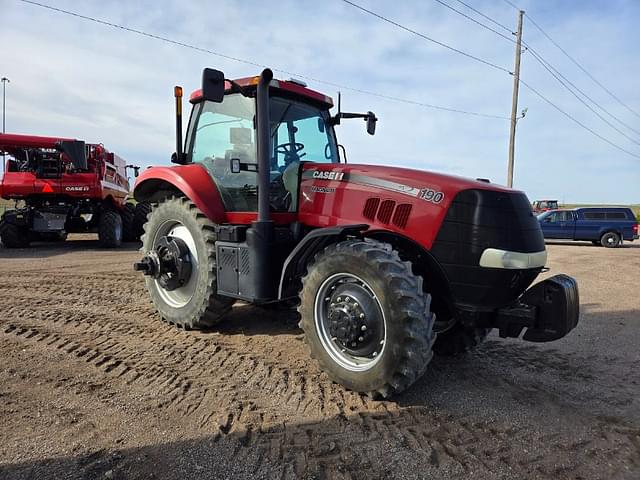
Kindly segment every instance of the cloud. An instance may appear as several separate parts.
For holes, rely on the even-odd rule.
[[[354,88],[461,109],[509,116],[513,78],[418,38],[359,11],[338,0],[324,2],[287,0],[279,2],[204,1],[90,2],[55,1],[55,6],[191,43],[229,55]],[[203,66],[220,67],[230,78],[257,74],[259,68],[59,14],[16,1],[0,0],[3,27],[0,31],[0,74],[11,78],[7,91],[8,131],[70,136],[100,142],[130,161],[145,164],[167,163],[174,146],[172,85],[183,84],[186,91],[197,88]],[[344,109],[355,111],[374,110],[380,119],[377,136],[367,136],[362,122],[343,123],[337,134],[347,148],[350,162],[401,165],[505,182],[509,121],[459,115],[396,102],[342,89]],[[640,161],[614,149],[574,124],[523,88],[519,104],[530,112],[518,125],[515,184],[532,198],[555,197],[573,202],[639,202]],[[640,66],[635,46],[640,43],[634,20],[640,13],[640,4],[631,1],[583,2],[571,9],[555,2],[522,2],[523,8],[594,75],[636,110],[640,110],[640,93],[636,87]],[[514,45],[480,28],[434,2],[390,2],[360,0],[365,6],[437,39],[511,69]],[[527,53],[523,53],[522,76],[553,101],[614,142],[640,155],[640,149],[603,123],[566,92]],[[575,83],[605,107],[640,131],[640,120],[591,82],[525,19],[524,38]],[[508,26],[515,25],[515,11],[500,1],[473,1],[473,5]],[[309,86],[335,97],[337,88],[307,80]]]

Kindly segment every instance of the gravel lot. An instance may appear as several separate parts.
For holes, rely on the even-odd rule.
[[[331,383],[309,358],[293,314],[239,305],[216,332],[179,331],[160,322],[148,300],[142,280],[130,267],[138,255],[136,244],[117,251],[100,250],[92,237],[77,236],[63,245],[43,245],[21,250],[0,250],[0,479],[259,478],[479,478],[640,479],[640,288],[640,244],[610,250],[586,244],[549,244],[550,274],[564,272],[578,278],[581,296],[581,323],[567,338],[546,345],[492,337],[472,354],[456,359],[435,358],[424,377],[406,393],[390,401],[373,401]]]

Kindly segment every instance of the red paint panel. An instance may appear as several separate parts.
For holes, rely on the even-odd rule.
[[[341,172],[345,174],[342,181],[313,178],[307,173],[301,182],[299,220],[305,224],[318,227],[364,223],[369,224],[371,229],[395,231],[413,239],[428,249],[431,247],[452,200],[458,192],[468,189],[511,191],[505,187],[458,177],[404,168],[368,165],[322,164],[304,163],[303,172],[316,170]],[[404,207],[405,211],[410,209],[410,214],[398,213],[397,224],[388,223],[387,212],[380,221],[381,211],[385,201],[408,205]],[[368,179],[374,182],[393,182],[407,188],[404,192],[397,191],[377,186],[358,183],[361,179]],[[441,192],[444,196],[438,204],[420,198],[420,191],[428,189],[437,192]],[[373,205],[370,197],[380,198],[380,205],[377,210],[375,220],[371,220]],[[334,193],[324,193],[313,191],[312,186],[330,187],[327,191]],[[404,228],[400,227],[404,223]]]
[[[140,191],[150,186],[147,182],[163,181],[172,185],[183,193],[194,202],[199,209],[214,223],[226,223],[226,216],[221,197],[215,184],[206,169],[199,164],[190,164],[171,167],[154,167],[146,170],[138,177],[134,190],[137,199]]]

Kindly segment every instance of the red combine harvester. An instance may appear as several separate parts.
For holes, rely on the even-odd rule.
[[[202,88],[190,95],[193,106],[183,150],[181,112],[182,89],[176,86],[177,150],[171,159],[180,166],[149,168],[138,179],[133,193],[138,201],[154,203],[142,236],[144,257],[133,268],[144,273],[147,289],[163,320],[185,328],[208,328],[220,321],[237,300],[260,304],[299,300],[300,324],[312,356],[334,380],[353,390],[385,397],[405,389],[424,373],[433,353],[458,354],[480,343],[494,327],[502,337],[518,337],[538,343],[565,337],[577,324],[580,312],[576,280],[561,274],[530,286],[544,267],[547,258],[542,232],[525,193],[483,182],[424,171],[377,165],[347,164],[333,128],[347,118],[364,118],[369,134],[375,134],[375,114],[331,113],[332,100],[296,81],[274,80],[268,68],[260,76],[232,81],[216,70],[204,69]]]
[[[86,144],[82,141],[73,139],[11,134],[0,134],[0,151],[6,159],[4,175],[0,184],[0,197],[16,201],[16,209],[6,211],[0,220],[0,239],[7,248],[26,247],[31,241],[44,240],[65,240],[68,233],[97,232],[101,244],[106,247],[118,247],[122,240],[129,241],[138,239],[142,233],[142,226],[150,209],[149,205],[128,203],[129,185],[126,174],[128,168],[132,168],[137,176],[138,167],[128,165],[118,156],[108,151],[100,144]],[[25,202],[17,209],[18,201]]]

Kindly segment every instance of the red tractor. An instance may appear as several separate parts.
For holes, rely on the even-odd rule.
[[[150,209],[150,205],[142,203],[137,205],[126,202],[129,192],[129,183],[127,179],[127,168],[132,168],[137,176],[138,167],[127,165],[119,156],[107,151],[101,144],[86,144],[82,141],[73,139],[11,134],[0,134],[0,152],[6,160],[4,175],[0,184],[0,197],[16,201],[16,209],[5,211],[0,221],[0,239],[6,248],[26,247],[33,240],[65,240],[68,233],[97,232],[101,244],[106,247],[118,247],[122,240],[131,241],[138,239],[142,233],[142,226]]]
[[[300,324],[312,356],[334,380],[353,390],[385,397],[407,388],[423,374],[434,352],[457,355],[480,343],[494,327],[502,337],[519,337],[536,342],[552,341],[568,334],[579,322],[578,286],[573,278],[560,274],[529,287],[544,267],[547,258],[542,234],[525,193],[484,182],[404,168],[346,163],[344,151],[337,142],[334,127],[347,118],[364,118],[369,134],[375,133],[375,114],[331,113],[332,100],[296,81],[274,80],[269,69],[252,78],[229,80],[219,71],[204,69],[202,87],[191,95],[192,111],[183,148],[181,129],[181,87],[176,87],[177,151],[171,159],[180,166],[148,168],[138,179],[133,193],[138,201],[154,203],[142,236],[144,257],[133,268],[144,273],[147,289],[162,319],[185,328],[208,328],[221,321],[238,299],[258,305],[299,300]]]

